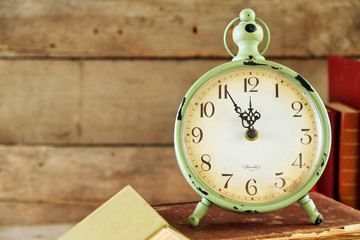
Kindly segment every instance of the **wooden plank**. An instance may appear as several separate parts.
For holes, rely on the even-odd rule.
[[[9,226],[4,227],[4,226],[0,227],[0,239],[13,240],[52,240],[57,239],[64,233],[71,228],[75,224],[65,223],[60,224],[49,224],[43,225],[27,226],[21,225],[23,226],[13,226],[9,227]]]
[[[1,126],[0,143],[38,143],[42,141],[52,143],[56,142],[56,139],[63,139],[62,141],[72,142],[69,136],[74,131],[70,131],[71,128],[75,128],[78,122],[79,110],[79,86],[80,73],[78,64],[70,61],[0,61],[0,68],[1,77],[0,82],[1,87],[0,102],[0,124]]]
[[[190,86],[203,74],[212,68],[227,61],[221,60],[121,60],[114,61],[92,60],[87,61],[77,60],[72,61],[64,60],[0,60],[0,67],[0,132],[0,143],[43,144],[166,144],[173,142],[173,128],[177,110],[183,97]],[[310,81],[319,92],[323,99],[327,100],[327,67],[325,59],[305,60],[293,60],[289,59],[277,61],[294,69]]]
[[[1,186],[1,199],[7,199],[16,201],[61,203],[65,202],[93,203],[97,204],[110,197],[124,187],[129,184],[151,204],[186,201],[194,194],[183,194],[187,191],[191,192],[190,187],[183,177],[177,163],[173,147],[56,147],[34,146],[0,146]]]
[[[59,222],[68,222],[79,221],[129,183],[149,204],[156,204],[180,202],[197,200],[200,198],[191,188],[182,175],[177,163],[173,147],[56,147],[34,146],[0,146],[0,210],[1,214],[0,225],[29,224]]]
[[[266,56],[300,56],[304,57],[315,56],[325,56],[329,54],[348,56],[360,56],[360,34],[358,17],[360,13],[360,2],[356,0],[325,0],[315,1],[311,0],[291,1],[284,2],[280,0],[272,1],[264,1],[260,0],[240,2],[235,0],[225,2],[218,0],[209,2],[205,0],[197,1],[162,1],[158,0],[146,1],[118,1],[114,0],[100,1],[93,0],[85,1],[74,1],[70,0],[62,1],[44,1],[32,0],[25,3],[17,1],[2,1],[0,11],[0,56],[9,57],[49,56],[54,57],[190,57],[229,57],[222,44],[222,35],[227,24],[238,15],[243,8],[251,8],[255,10],[258,16],[267,23],[271,31],[271,44]]]
[[[92,212],[102,204],[92,205],[85,204],[47,203],[26,203],[4,202],[0,202],[1,217],[0,218],[0,239],[3,239],[1,233],[1,226],[22,226],[38,224],[49,224],[53,223],[74,222],[79,222],[85,217]],[[62,235],[60,233],[58,237]],[[61,232],[64,233],[65,231]]]

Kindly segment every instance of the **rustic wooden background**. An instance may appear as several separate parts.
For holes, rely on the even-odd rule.
[[[331,54],[355,58],[360,57],[360,0],[310,0],[288,1],[278,0],[184,1],[166,0],[117,1],[113,0],[15,1],[0,0],[0,225],[20,225],[79,221],[106,200],[129,183],[151,204],[199,200],[182,176],[176,161],[173,146],[173,127],[177,110],[184,94],[194,81],[208,70],[231,59],[223,47],[222,36],[227,23],[238,15],[243,8],[253,8],[259,17],[267,23],[271,32],[271,42],[266,58],[290,66],[310,81],[325,101],[327,100],[327,68],[326,55]]]

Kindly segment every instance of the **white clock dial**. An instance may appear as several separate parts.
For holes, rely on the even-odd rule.
[[[228,72],[209,81],[199,90],[191,100],[184,117],[183,146],[190,164],[194,171],[203,182],[219,195],[236,201],[248,203],[260,203],[272,201],[283,197],[300,187],[314,172],[320,157],[322,131],[320,118],[311,100],[284,76],[274,72],[262,70],[242,69]],[[253,112],[252,119],[240,114]],[[239,107],[235,110],[234,103]],[[245,131],[250,131],[249,135]]]

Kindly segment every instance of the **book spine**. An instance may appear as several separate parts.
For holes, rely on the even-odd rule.
[[[346,113],[342,112],[341,115],[339,143],[339,197],[340,201],[350,206],[355,208],[359,208],[360,192],[359,186],[360,176],[359,170],[360,166],[359,162],[360,160],[360,130],[359,132],[360,124],[360,117],[359,113]]]

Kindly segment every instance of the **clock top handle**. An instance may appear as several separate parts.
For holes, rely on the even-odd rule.
[[[270,42],[270,33],[269,29],[265,23],[259,18],[255,16],[255,12],[251,9],[244,9],[240,12],[239,16],[232,20],[227,26],[224,33],[224,44],[227,51],[233,58],[233,61],[238,60],[253,59],[264,60],[263,54],[265,53],[269,46]],[[232,26],[240,19],[240,23],[234,27],[233,34],[233,40],[237,45],[239,49],[238,54],[235,54],[230,48],[228,44],[227,37],[229,31]],[[264,37],[263,29],[265,30],[265,34],[266,40],[263,48],[259,53],[258,46]],[[257,21],[261,26],[261,27],[256,23]]]

